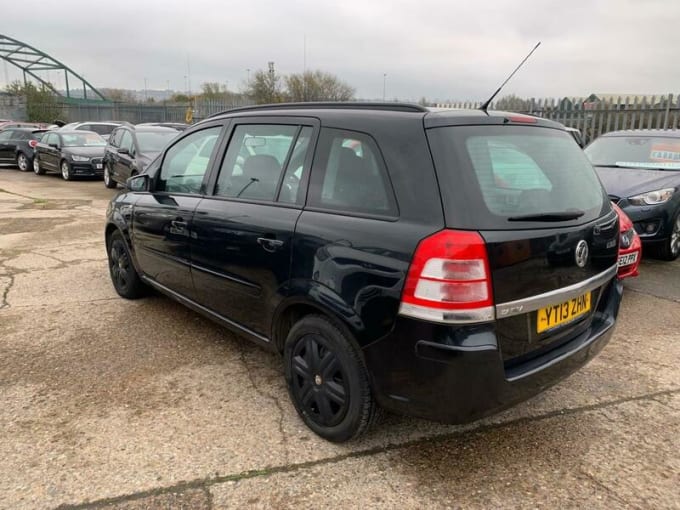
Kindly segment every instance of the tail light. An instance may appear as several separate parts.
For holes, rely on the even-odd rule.
[[[448,323],[464,323],[492,321],[495,316],[488,257],[485,242],[479,233],[468,231],[443,230],[424,239],[419,243],[410,266],[402,295],[400,314],[424,320]]]
[[[28,144],[31,148],[35,148],[37,146],[38,142],[37,140],[30,140],[29,139]]]

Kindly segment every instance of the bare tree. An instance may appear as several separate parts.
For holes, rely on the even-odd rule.
[[[286,89],[286,97],[289,101],[296,102],[323,101],[348,101],[354,98],[354,89],[334,75],[317,70],[296,74],[292,74],[285,77]]]
[[[264,104],[282,102],[284,98],[281,83],[281,77],[275,73],[274,62],[269,62],[269,66],[268,71],[259,70],[255,72],[248,85],[247,94],[258,104]]]
[[[528,111],[530,107],[530,101],[526,99],[523,99],[513,94],[502,97],[496,101],[493,107],[496,110],[513,111],[520,112],[524,111]]]

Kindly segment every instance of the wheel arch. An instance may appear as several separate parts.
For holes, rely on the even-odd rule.
[[[357,313],[335,293],[330,289],[317,282],[309,281],[304,283],[298,282],[295,286],[295,292],[284,299],[278,306],[273,315],[271,326],[271,335],[272,343],[278,352],[282,352],[287,335],[294,324],[307,315],[320,315],[325,317],[335,325],[350,339],[356,342],[359,347],[364,343],[364,325]]]

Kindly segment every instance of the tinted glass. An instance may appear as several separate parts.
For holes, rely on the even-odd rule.
[[[132,134],[128,130],[124,130],[120,140],[119,148],[123,148],[127,149],[132,154],[134,146]]]
[[[156,190],[177,193],[200,193],[203,178],[209,166],[210,158],[202,155],[205,144],[212,144],[213,148],[222,127],[218,126],[193,133],[179,141],[166,152],[163,160],[159,178],[156,185]]]
[[[96,147],[100,146],[102,147],[106,145],[106,141],[99,135],[95,133],[90,133],[84,132],[81,134],[69,133],[65,133],[61,135],[64,147]]]
[[[324,208],[350,212],[383,215],[396,215],[396,204],[382,159],[375,143],[369,136],[359,133],[330,129],[322,129],[319,145],[318,156],[310,187],[309,205]]]
[[[139,146],[139,150],[143,153],[154,152],[159,152],[173,139],[179,134],[175,131],[161,132],[141,132],[137,131],[137,142]]]
[[[303,174],[305,161],[313,131],[312,127],[303,127],[296,141],[288,164],[284,176],[278,200],[279,202],[288,203],[297,203],[301,202],[301,197],[299,197],[300,188],[300,184]]]
[[[13,131],[11,130],[5,130],[1,132],[0,133],[0,141],[5,141],[9,140],[12,136],[13,135]]]
[[[48,137],[43,138],[42,142],[49,145],[53,144],[58,145],[60,142],[59,137],[56,133],[51,133],[46,136]]]
[[[121,129],[116,129],[113,133],[109,140],[110,144],[115,147],[119,147],[120,145],[121,139],[123,134],[125,130]]]
[[[512,126],[464,126],[460,127],[444,127],[427,130],[445,201],[463,202],[455,205],[475,212],[478,228],[518,228],[517,220],[523,216],[560,213],[577,213],[579,222],[589,221],[602,213],[607,198],[592,166],[568,133],[553,129]]]
[[[274,201],[283,166],[286,161],[298,131],[300,127],[291,125],[240,125],[235,128],[227,152],[223,161],[215,191],[215,195],[236,198]]]
[[[586,148],[585,153],[593,164],[599,166],[609,166],[635,168],[653,168],[667,170],[680,170],[680,138],[635,136],[613,136],[599,138]]]

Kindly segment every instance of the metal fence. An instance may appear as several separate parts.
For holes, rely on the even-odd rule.
[[[611,131],[629,129],[677,129],[680,125],[680,95],[667,94],[660,96],[631,96],[609,97],[605,99],[592,98],[556,98],[520,100],[513,105],[504,104],[502,100],[492,104],[489,108],[528,114],[550,119],[580,130],[587,144],[602,134]],[[437,104],[436,107],[472,109],[479,108],[482,102],[462,102]]]
[[[187,117],[187,110],[192,109],[193,122],[201,120],[213,114],[236,107],[255,104],[251,101],[243,98],[235,98],[231,101],[196,100],[193,105],[162,102],[153,103],[93,102],[86,103],[72,102],[60,102],[31,106],[33,114],[47,121],[58,119],[68,122],[117,120],[130,122],[134,124],[145,122],[185,122]]]

